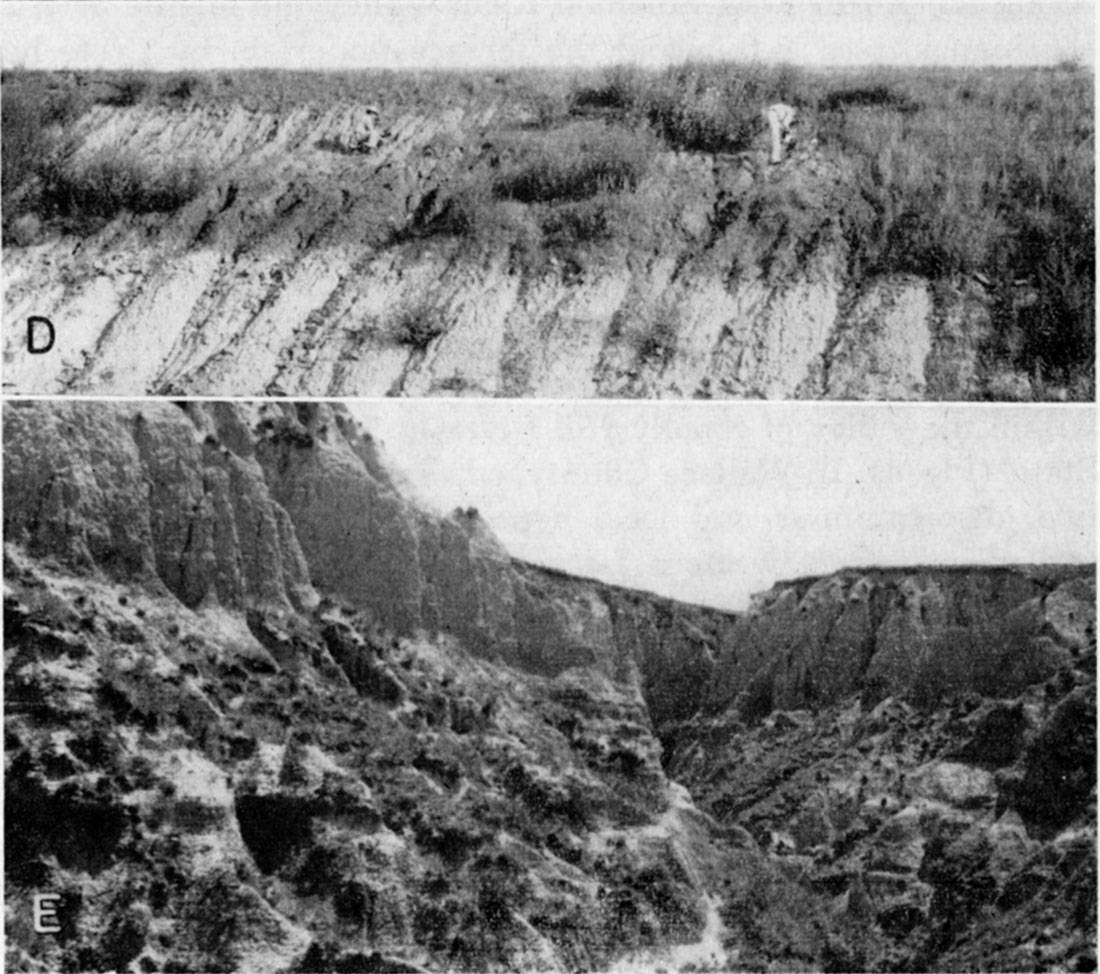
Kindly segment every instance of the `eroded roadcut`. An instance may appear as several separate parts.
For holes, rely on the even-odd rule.
[[[907,274],[853,281],[846,266],[842,216],[853,201],[840,166],[810,148],[770,170],[755,150],[736,156],[660,151],[633,189],[621,194],[633,222],[627,240],[524,253],[524,241],[539,230],[530,204],[505,200],[494,205],[501,232],[472,232],[462,221],[463,195],[509,162],[509,137],[527,124],[503,101],[393,118],[380,145],[368,154],[348,149],[367,123],[365,107],[351,104],[274,113],[235,107],[95,107],[76,124],[77,156],[113,148],[135,154],[153,166],[195,158],[212,176],[203,194],[171,215],[121,215],[86,240],[68,236],[4,251],[6,322],[46,315],[57,327],[57,347],[48,355],[28,355],[23,328],[8,328],[4,353],[6,390],[13,393],[379,395],[918,398],[979,392],[979,350],[988,336],[989,310],[974,287],[939,287]],[[581,219],[566,207],[559,221]]]

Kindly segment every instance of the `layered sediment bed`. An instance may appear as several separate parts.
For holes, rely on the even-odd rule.
[[[388,137],[369,155],[343,149],[366,124],[365,106],[348,103],[275,112],[234,105],[95,107],[75,124],[76,160],[107,150],[140,159],[154,169],[194,158],[206,172],[205,190],[171,215],[120,215],[89,237],[60,236],[4,249],[5,321],[47,316],[58,338],[51,354],[29,355],[23,328],[9,328],[4,353],[8,392],[213,395],[474,395],[560,397],[877,398],[969,398],[991,393],[983,350],[991,340],[991,296],[974,282],[934,282],[909,274],[853,276],[840,226],[864,203],[843,163],[808,148],[771,170],[762,147],[736,155],[661,150],[623,201],[625,230],[585,245],[523,251],[525,240],[540,232],[531,207],[513,200],[491,211],[501,230],[473,232],[454,214],[470,179],[490,180],[508,158],[507,138],[532,122],[517,106],[502,99],[453,106],[429,117],[408,112],[391,119]],[[573,119],[562,129],[593,124]]]
[[[1095,570],[1090,566],[864,568],[780,583],[743,613],[720,612],[515,561],[474,512],[436,515],[410,500],[373,441],[340,408],[319,404],[12,402],[5,409],[6,871],[10,969],[326,970],[389,964],[415,969],[602,969],[621,964],[892,969],[1085,965],[1095,944]],[[30,932],[30,899],[37,890],[61,893],[63,934],[44,939]]]

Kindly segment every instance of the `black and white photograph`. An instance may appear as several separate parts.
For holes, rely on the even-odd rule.
[[[3,152],[4,390],[10,394],[183,395],[1066,401],[1095,400],[1095,13],[1093,3],[790,3],[170,2],[3,2]]]
[[[1090,2],[602,0],[0,0],[0,410],[4,568],[3,971],[26,974],[733,974],[737,972],[1088,972],[1097,971],[1097,537],[1095,5]]]
[[[1090,408],[603,403],[8,401],[4,410],[7,971],[1078,971],[1096,964],[1095,414]]]

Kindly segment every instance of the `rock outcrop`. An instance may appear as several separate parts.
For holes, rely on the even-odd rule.
[[[281,403],[9,402],[4,411],[7,966],[14,970],[258,970],[722,968],[911,969],[999,967],[1083,969],[1095,958],[1095,577],[1091,567],[860,569],[779,584],[743,613],[718,612],[512,560],[473,510],[440,517],[410,501],[373,442],[338,406]],[[33,933],[32,896],[58,893],[60,933]]]

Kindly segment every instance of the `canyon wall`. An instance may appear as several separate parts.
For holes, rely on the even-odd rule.
[[[1007,695],[1049,675],[1094,637],[1092,570],[1068,566],[871,568],[778,584],[744,613],[722,613],[512,560],[475,510],[443,516],[426,510],[401,494],[376,445],[341,409],[323,405],[129,404],[18,404],[7,411],[6,537],[79,568],[102,568],[114,577],[160,583],[188,606],[313,608],[324,594],[371,613],[380,624],[403,636],[418,630],[449,633],[475,654],[551,675],[572,666],[591,666],[641,689],[658,724],[737,703],[758,714],[830,704],[858,691],[875,698],[968,687]]]
[[[4,409],[7,968],[14,970],[568,970],[700,968],[932,969],[1035,966],[1084,969],[1095,956],[1095,572],[1092,566],[866,568],[780,583],[739,614],[694,606],[513,560],[473,509],[440,516],[415,503],[374,442],[340,408],[317,403],[9,402]],[[51,938],[33,933],[31,898],[42,891],[58,894],[61,930]]]

